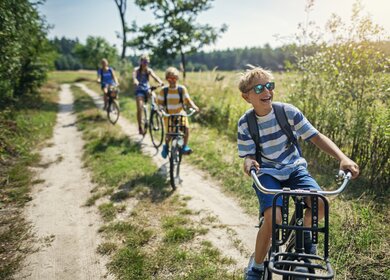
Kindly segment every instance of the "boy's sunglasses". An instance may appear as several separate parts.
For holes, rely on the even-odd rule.
[[[172,76],[165,78],[169,81],[176,81],[177,79],[177,77],[173,77]]]
[[[267,82],[267,83],[263,85],[264,84],[259,84],[254,86],[253,89],[254,90],[256,94],[261,94],[264,90],[264,88],[268,88],[266,89],[270,91],[274,90],[275,86],[275,82]],[[250,91],[249,89],[248,93]]]
[[[141,60],[141,63],[144,64],[148,64],[149,63],[148,60]]]

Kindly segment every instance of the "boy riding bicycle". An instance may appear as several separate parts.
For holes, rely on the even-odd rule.
[[[184,105],[188,105],[197,111],[199,111],[199,109],[191,99],[186,89],[183,85],[179,85],[177,82],[179,78],[179,71],[174,67],[170,67],[166,70],[165,77],[169,84],[169,86],[163,88],[159,93],[157,100],[157,104],[164,107],[168,114],[178,114],[182,113],[184,109]],[[185,125],[183,153],[186,154],[190,154],[193,150],[188,146],[189,132],[188,120],[189,119],[185,118]],[[170,140],[170,136],[166,134],[166,142],[163,146],[161,154],[164,159],[168,156],[168,144]],[[165,131],[169,132],[168,131],[168,122],[167,118],[164,118],[165,127]]]
[[[150,88],[149,81],[150,76],[158,83],[159,83],[162,87],[163,83],[160,79],[148,65],[150,60],[148,55],[145,54],[140,57],[140,63],[139,67],[135,68],[133,72],[133,82],[135,87],[135,91],[137,108],[137,118],[139,129],[139,134],[144,134],[144,129],[142,125],[142,113],[143,105],[145,101],[148,97]]]
[[[293,131],[293,135],[296,139],[300,137],[304,140],[311,142],[325,152],[340,161],[340,170],[351,170],[352,178],[356,178],[359,174],[359,169],[356,163],[350,159],[327,137],[317,131],[297,108],[289,104],[272,104],[275,86],[271,72],[265,70],[259,67],[254,67],[242,74],[239,83],[239,89],[244,99],[253,106],[253,110],[246,112],[240,119],[238,123],[238,151],[240,157],[245,158],[244,165],[245,174],[250,174],[250,169],[253,165],[259,172],[259,182],[270,189],[281,189],[285,187],[293,189],[310,189],[319,190],[320,188],[316,181],[312,178],[307,169],[307,162],[302,156],[297,141],[289,141],[289,138],[281,128],[276,113],[281,111],[276,107],[282,108],[288,123],[289,129]],[[264,223],[260,228],[257,235],[254,260],[247,271],[246,280],[261,279],[264,269],[264,260],[270,245],[270,241],[272,230],[272,202],[274,195],[264,194],[255,188],[260,204],[260,213],[264,218]],[[316,247],[311,241],[310,230],[304,233],[305,252],[312,254],[316,254]],[[304,226],[311,226],[311,203],[309,199],[305,201],[307,208],[304,219]],[[281,223],[281,211],[282,201],[281,197],[277,200],[276,219],[277,223]],[[258,137],[260,145],[256,148],[252,130],[253,126],[257,128]],[[324,204],[320,202],[318,211],[320,220],[324,214]]]
[[[98,69],[97,78],[97,82],[101,84],[101,88],[103,92],[104,106],[103,110],[105,110],[107,106],[108,94],[108,90],[110,86],[118,86],[119,84],[118,80],[113,69],[109,67],[108,60],[104,58],[101,61],[101,65],[102,67]]]

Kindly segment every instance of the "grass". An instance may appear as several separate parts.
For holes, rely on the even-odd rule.
[[[173,193],[165,177],[158,173],[158,169],[152,162],[151,158],[142,154],[140,150],[140,145],[122,134],[118,128],[108,123],[94,106],[91,99],[76,87],[72,87],[75,97],[75,108],[78,115],[78,127],[82,131],[85,142],[85,150],[84,157],[85,163],[92,172],[92,177],[97,186],[87,204],[96,204],[100,211],[105,222],[100,231],[106,241],[97,249],[101,254],[110,255],[111,260],[108,266],[110,271],[119,279],[239,279],[235,272],[230,272],[233,261],[225,257],[209,243],[202,242],[202,238],[208,231],[208,225],[201,224],[193,219],[194,213],[187,208],[188,197],[181,197]],[[122,204],[126,204],[126,209],[121,208]]]
[[[11,105],[0,113],[0,231],[0,279],[11,279],[14,272],[19,270],[21,262],[27,254],[32,251],[28,241],[34,236],[30,230],[30,225],[23,219],[22,210],[25,203],[31,200],[29,192],[32,185],[40,182],[34,179],[34,173],[29,167],[36,165],[39,160],[39,155],[34,151],[47,145],[46,139],[51,137],[56,118],[58,84],[51,82],[45,84],[37,94],[24,96]]]

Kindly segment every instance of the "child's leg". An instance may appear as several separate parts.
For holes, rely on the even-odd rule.
[[[264,221],[258,232],[256,240],[255,255],[255,261],[258,265],[259,264],[263,263],[268,251],[269,247],[270,247],[272,231],[272,207],[270,207],[265,210],[264,215]],[[280,224],[282,219],[281,214],[281,208],[277,207],[276,212],[277,218],[276,216],[276,221],[279,225]]]
[[[311,201],[310,197],[307,197],[305,200],[306,206],[307,204],[307,208],[305,211],[304,222],[304,226],[310,227],[311,226],[312,218]],[[318,199],[318,219],[319,221],[323,219],[324,215],[324,202],[320,199]]]
[[[184,141],[184,145],[187,145],[188,144],[189,136],[189,127],[185,127]]]
[[[108,98],[107,94],[108,96],[108,87],[103,87],[103,92],[104,108],[108,107],[107,106]]]
[[[270,245],[270,241],[272,232],[272,207],[273,199],[274,195],[264,194],[254,187],[259,200],[260,206],[260,213],[263,213],[264,219],[263,225],[260,228],[257,235],[255,251],[255,263],[259,264],[263,263]],[[266,174],[262,174],[259,178],[259,180],[264,187],[271,189],[280,189],[281,185],[279,181],[273,177]],[[279,225],[281,222],[281,214],[282,198],[278,197],[276,204],[277,207],[276,212],[276,221]]]
[[[142,121],[142,113],[144,101],[144,97],[139,95],[136,97],[137,113],[137,119],[139,128],[142,128],[141,119]]]

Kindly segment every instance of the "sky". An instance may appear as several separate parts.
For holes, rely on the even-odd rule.
[[[253,47],[260,47],[267,43],[273,47],[277,47],[289,42],[298,29],[298,23],[306,21],[305,5],[307,0],[214,0],[211,9],[200,14],[197,19],[198,24],[209,24],[217,28],[224,24],[228,25],[228,30],[218,40],[215,44],[204,48],[205,51],[220,50],[230,48]],[[66,36],[64,37],[72,39],[78,38],[83,44],[88,36],[101,36],[105,38],[120,51],[121,47],[121,40],[117,38],[117,32],[121,33],[121,26],[118,8],[113,0],[48,0],[38,9],[52,27],[49,33],[50,38]],[[339,15],[344,21],[348,22],[350,18],[353,4],[356,0],[316,0],[313,10],[310,14],[308,19],[313,20],[322,29],[332,13]],[[371,16],[374,22],[384,28],[388,37],[390,33],[390,0],[360,0],[364,8],[363,14],[367,14]],[[128,5],[126,13],[126,20],[129,25],[135,20],[138,26],[154,21],[153,14],[149,11],[144,12],[134,5],[132,0],[128,0]],[[126,54],[133,54],[134,50],[128,50]],[[131,33],[127,36],[131,38]]]

